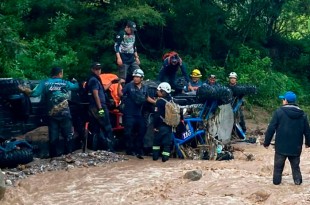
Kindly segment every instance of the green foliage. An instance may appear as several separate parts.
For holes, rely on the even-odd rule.
[[[252,49],[245,46],[241,46],[239,50],[239,55],[231,57],[229,62],[228,71],[235,71],[238,75],[238,82],[241,84],[250,84],[258,86],[258,94],[249,98],[249,102],[263,106],[267,108],[273,108],[278,105],[278,96],[286,91],[290,90],[295,92],[299,97],[299,102],[306,103],[305,98],[305,94],[306,90],[304,89],[302,81],[271,69],[272,67],[271,59],[267,57],[261,57],[260,52]]]
[[[28,42],[27,51],[19,53],[16,57],[18,70],[23,70],[26,72],[23,72],[24,77],[32,79],[36,79],[45,77],[49,75],[51,67],[55,66],[59,66],[64,68],[65,72],[71,75],[75,73],[70,71],[69,69],[74,67],[78,62],[75,51],[68,44],[66,38],[66,29],[67,27],[73,19],[69,15],[65,14],[57,13],[57,16],[49,21],[50,31],[40,38],[35,38]]]
[[[117,69],[113,47],[115,34],[124,28],[126,20],[134,20],[137,24],[137,45],[142,67],[146,74],[146,78],[156,79],[162,62],[161,55],[168,50],[177,50],[186,64],[188,73],[197,68],[201,71],[203,76],[202,81],[206,80],[208,75],[215,74],[219,82],[225,85],[228,80],[226,75],[232,71],[238,72],[240,84],[253,84],[259,87],[259,92],[256,96],[248,97],[249,102],[269,107],[278,106],[277,96],[285,91],[290,90],[296,92],[300,103],[307,106],[309,97],[310,59],[309,0],[301,1],[296,0],[286,1],[271,0],[251,1],[242,0],[238,1],[218,0],[207,1],[169,0],[158,1],[150,0],[107,1],[97,0],[79,0],[75,1],[67,0],[3,0],[0,4],[0,77],[23,77],[33,79],[39,79],[47,77],[52,66],[60,66],[64,68],[66,77],[74,77],[81,80],[89,74],[89,65],[95,61],[99,61],[103,66],[103,72],[110,72],[117,73]]]

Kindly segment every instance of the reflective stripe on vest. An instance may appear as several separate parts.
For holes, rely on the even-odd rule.
[[[162,152],[162,155],[165,156],[170,156],[170,153],[168,152]]]
[[[160,146],[153,146],[152,149],[155,150],[160,150]]]

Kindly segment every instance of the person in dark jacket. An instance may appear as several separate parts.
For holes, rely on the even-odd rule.
[[[305,135],[305,146],[307,149],[310,145],[310,132],[308,120],[306,115],[303,110],[301,110],[296,103],[296,96],[294,92],[288,91],[282,96],[278,97],[283,100],[283,106],[277,109],[274,113],[270,123],[265,134],[264,148],[268,148],[270,144],[274,134],[276,131],[275,142],[274,172],[273,175],[273,184],[278,185],[281,183],[282,178],[282,174],[284,167],[286,159],[287,157],[289,159],[292,171],[294,183],[299,186],[302,182],[302,177],[299,165],[300,163],[300,157],[302,150],[303,139]]]
[[[210,75],[209,76],[206,82],[205,83],[211,86],[219,85],[218,84],[216,81],[216,75],[212,74]]]
[[[133,81],[125,85],[124,89],[121,89],[120,85],[123,81],[121,80],[118,85],[118,94],[120,98],[121,96],[124,103],[123,113],[124,129],[124,136],[127,140],[126,147],[126,154],[131,155],[135,155],[138,159],[143,159],[144,151],[143,153],[144,136],[147,130],[146,121],[143,116],[142,111],[145,102],[147,101],[151,103],[155,104],[155,100],[149,97],[147,90],[148,90],[147,86],[142,83],[144,75],[144,72],[140,69],[136,69],[133,73]]]
[[[91,74],[87,82],[87,89],[90,93],[89,102],[89,111],[88,109],[90,120],[90,128],[94,136],[92,137],[96,140],[93,143],[93,150],[103,149],[106,143],[107,146],[107,150],[114,153],[114,139],[111,122],[110,123],[109,111],[106,104],[108,99],[106,99],[105,91],[111,86],[112,82],[108,84],[104,85],[102,83],[100,77],[102,67],[100,63],[96,62],[91,65]],[[101,136],[103,132],[104,136]]]
[[[233,72],[232,71],[229,75],[229,85],[228,83],[227,87],[232,90],[234,99],[236,99],[232,101],[233,110],[235,108],[236,104],[234,104],[238,102],[238,99],[243,101],[240,107],[237,111],[236,115],[239,119],[239,123],[244,133],[246,133],[246,129],[247,130],[245,121],[243,111],[244,107],[244,103],[243,96],[236,96],[234,91],[237,87],[238,82],[237,81],[238,76],[237,73]]]
[[[166,124],[163,120],[165,117],[165,108],[166,102],[171,100],[171,96],[170,95],[171,91],[171,87],[169,83],[165,82],[161,83],[160,83],[157,89],[158,100],[156,101],[154,119],[154,129],[155,135],[154,133],[153,150],[153,160],[155,161],[159,159],[161,145],[162,147],[162,162],[167,162],[165,161],[169,160],[170,154],[170,150],[172,131],[172,127]]]
[[[187,74],[186,70],[186,66],[178,54],[173,55],[175,56],[170,56],[165,59],[164,60],[158,76],[158,80],[161,82],[168,82],[172,88],[172,89],[176,89],[177,88],[176,81],[177,72],[179,69],[180,67],[183,76],[185,79],[189,88],[192,88],[190,84],[190,80],[188,75]]]

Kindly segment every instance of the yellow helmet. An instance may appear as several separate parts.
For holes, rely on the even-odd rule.
[[[193,77],[198,77],[198,78],[202,77],[200,70],[196,69],[194,69],[191,74],[190,76]]]

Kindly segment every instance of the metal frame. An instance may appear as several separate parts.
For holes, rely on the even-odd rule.
[[[218,105],[217,101],[216,100],[212,101],[210,108],[208,105],[209,101],[206,101],[203,106],[203,108],[200,112],[198,117],[192,118],[193,117],[185,118],[184,121],[185,125],[187,125],[191,134],[191,135],[187,137],[184,139],[177,138],[173,132],[172,135],[175,149],[177,154],[180,158],[184,158],[184,157],[181,150],[180,151],[180,146],[186,143],[195,138],[202,144],[205,144],[205,141],[203,137],[205,136],[205,129],[195,129],[193,123],[202,122],[209,119],[211,115],[216,109]]]

